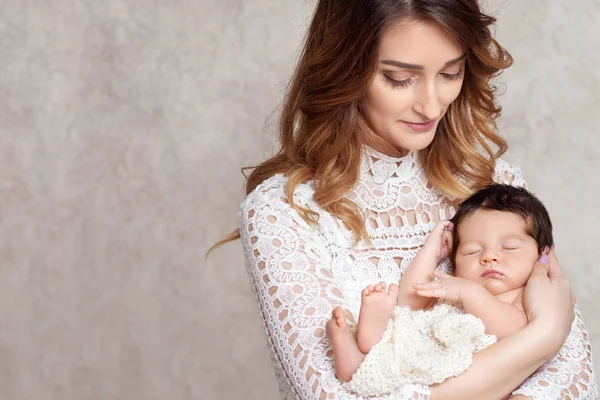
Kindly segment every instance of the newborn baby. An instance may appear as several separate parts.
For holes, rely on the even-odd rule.
[[[472,354],[523,328],[527,323],[522,300],[523,289],[537,260],[547,261],[546,251],[553,245],[551,221],[544,205],[527,190],[506,185],[495,184],[482,189],[461,203],[453,220],[438,223],[402,277],[399,285],[391,284],[388,288],[384,282],[363,289],[356,338],[348,327],[342,309],[338,306],[333,312],[334,318],[327,324],[327,332],[335,353],[335,366],[338,377],[352,390],[363,396],[374,396],[389,393],[401,385],[416,383],[431,385],[464,372],[472,362]],[[438,264],[450,255],[454,276],[437,271]]]

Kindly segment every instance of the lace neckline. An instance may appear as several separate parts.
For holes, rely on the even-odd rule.
[[[381,185],[390,179],[399,179],[404,180],[411,176],[414,172],[418,163],[418,151],[409,151],[405,156],[398,158],[389,156],[377,151],[370,147],[366,146],[364,148],[362,164],[362,171],[375,183]]]

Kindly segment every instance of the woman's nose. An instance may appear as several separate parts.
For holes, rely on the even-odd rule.
[[[429,121],[438,118],[441,112],[441,107],[435,82],[424,82],[424,84],[419,88],[417,98],[414,105],[414,110],[423,116]]]

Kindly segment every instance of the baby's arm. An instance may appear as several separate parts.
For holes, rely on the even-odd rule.
[[[413,285],[415,283],[431,281],[432,274],[436,269],[440,261],[448,256],[451,246],[451,232],[447,229],[452,229],[452,223],[448,221],[440,221],[429,235],[424,245],[407,268],[399,283],[399,288],[397,306],[408,306],[413,310],[422,310],[430,307],[434,300],[430,298],[419,296]]]
[[[414,285],[419,296],[438,298],[453,302],[460,302],[466,312],[480,318],[486,327],[486,333],[495,335],[499,339],[509,336],[525,327],[527,319],[523,311],[512,304],[503,302],[482,286],[474,282],[462,278],[454,277],[437,271],[433,273],[438,280],[424,283],[418,283]]]
[[[481,319],[486,327],[486,333],[495,335],[499,339],[510,336],[519,331],[527,325],[527,319],[525,313],[513,304],[503,302],[480,285],[475,284],[472,291],[467,291],[463,299],[462,304],[465,311]]]

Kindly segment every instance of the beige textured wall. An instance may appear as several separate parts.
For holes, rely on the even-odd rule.
[[[314,2],[310,0],[102,0],[0,0],[0,399],[276,399],[277,392],[253,298],[244,269],[239,242],[224,247],[205,263],[204,254],[210,244],[236,225],[237,208],[243,197],[240,167],[260,161],[271,151],[274,114]],[[506,159],[522,167],[531,187],[546,202],[554,218],[559,255],[570,276],[595,345],[600,352],[600,271],[597,267],[599,212],[600,137],[595,126],[600,107],[599,0],[505,0],[487,1],[499,15],[498,36],[517,58],[514,68],[506,74],[505,114],[500,124],[512,147]]]

